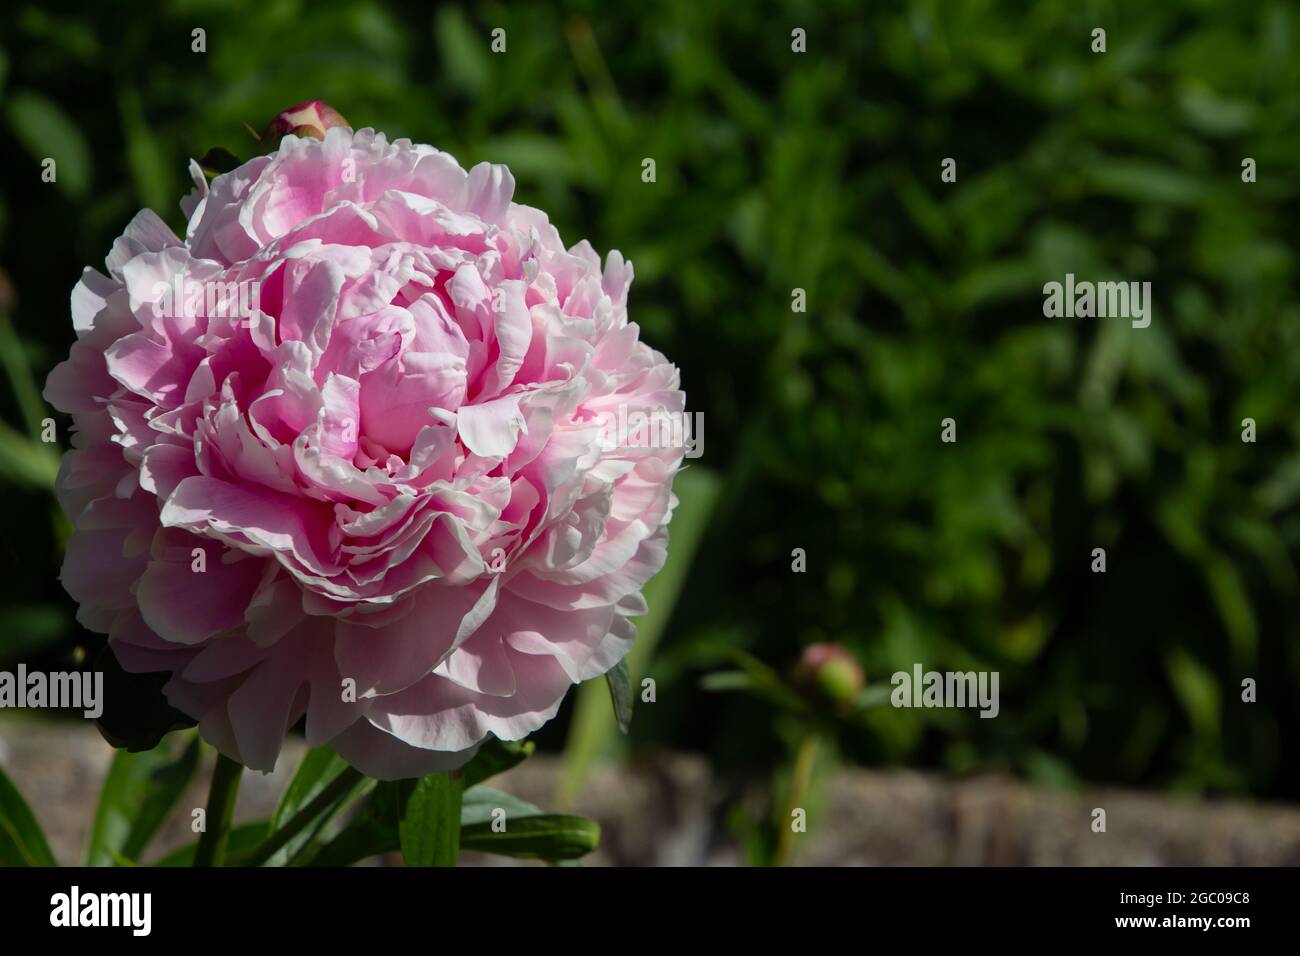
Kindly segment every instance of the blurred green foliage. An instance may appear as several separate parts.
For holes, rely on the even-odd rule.
[[[866,5],[848,0],[745,5],[674,0],[659,5],[365,2],[167,0],[129,13],[111,4],[11,4],[0,43],[0,123],[10,142],[0,203],[0,261],[16,288],[0,444],[5,495],[0,662],[28,654],[40,634],[52,655],[84,640],[54,579],[61,547],[40,447],[30,447],[30,391],[72,341],[66,298],[83,264],[98,264],[135,209],[148,204],[179,230],[187,160],[215,146],[250,155],[243,121],[259,127],[284,106],[320,96],[356,123],[513,168],[519,200],[546,209],[566,239],[622,250],[637,266],[631,309],[646,337],[681,366],[691,408],[705,413],[705,466],[722,478],[716,508],[647,672],[658,680],[657,704],[638,706],[632,743],[695,748],[738,777],[767,773],[790,749],[781,716],[752,697],[701,692],[701,662],[723,644],[785,669],[810,641],[844,641],[879,683],[897,669],[999,669],[1003,716],[880,708],[838,742],[849,759],[970,770],[1002,768],[1067,787],[1082,779],[1294,798],[1300,793],[1300,617],[1298,613],[1300,324],[1296,279],[1300,170],[1300,10],[1290,3],[931,0]],[[1044,319],[1041,288],[1065,275],[1153,282],[1155,311],[1150,329],[1099,319]],[[57,188],[40,183],[40,160],[58,160]],[[957,420],[958,443],[940,443],[940,420]],[[958,182],[940,183],[942,158],[957,159]],[[1243,678],[1259,681],[1258,703],[1240,702]],[[1107,549],[1108,573],[1090,573],[1094,547]],[[807,54],[791,52],[791,28],[807,30]],[[506,29],[507,53],[491,53],[489,31]],[[807,550],[808,572],[791,572],[791,549]],[[1241,442],[1244,417],[1258,422],[1258,443]],[[1241,182],[1245,156],[1258,162],[1258,183]],[[792,289],[806,289],[807,312],[791,312]],[[1107,53],[1089,49],[1097,26],[1107,29]],[[641,182],[644,157],[656,159],[657,182]],[[191,30],[202,27],[208,52],[191,52]]]

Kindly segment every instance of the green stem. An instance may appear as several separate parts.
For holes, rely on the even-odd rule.
[[[804,736],[799,745],[794,764],[789,800],[783,819],[778,821],[779,829],[778,845],[772,861],[774,866],[783,866],[788,860],[792,848],[794,832],[792,824],[793,811],[802,806],[810,784],[817,746],[817,733],[809,731]]]
[[[269,860],[298,833],[340,798],[365,779],[360,772],[348,766],[286,823],[249,854],[237,858],[236,862],[242,866],[261,866]]]
[[[223,865],[225,853],[243,768],[240,764],[219,753],[212,775],[205,819],[205,828],[200,837],[193,861],[194,867],[218,867]]]

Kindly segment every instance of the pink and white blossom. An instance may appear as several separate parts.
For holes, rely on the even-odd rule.
[[[600,422],[620,410],[684,412],[678,370],[644,342],[625,311],[633,267],[615,250],[603,262],[585,240],[567,249],[543,212],[513,202],[514,181],[507,167],[483,163],[466,172],[448,153],[367,130],[333,127],[320,139],[286,136],[274,155],[258,157],[208,183],[196,168],[183,239],[150,210],[139,212],[108,254],[106,275],[88,268],[71,295],[76,342],[46,383],[45,398],[74,419],[75,433],[58,478],[58,497],[74,526],[61,576],[86,627],[104,633],[127,670],[170,672],[166,694],[223,753],[256,770],[273,768],[286,731],[303,718],[309,744],[330,744],[361,772],[389,780],[464,764],[487,735],[519,740],[553,717],[570,685],[607,672],[630,650],[644,585],[664,563],[682,449],[602,443]]]

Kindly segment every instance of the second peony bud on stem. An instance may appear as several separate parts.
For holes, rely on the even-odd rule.
[[[267,126],[261,137],[264,147],[270,149],[276,147],[285,135],[294,135],[322,140],[327,130],[334,127],[351,125],[340,113],[321,100],[310,100],[281,111]]]

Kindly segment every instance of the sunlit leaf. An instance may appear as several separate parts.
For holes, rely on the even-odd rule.
[[[0,770],[0,864],[16,867],[41,866],[55,866],[56,862],[46,841],[44,834],[21,794],[1,768]]]
[[[190,783],[198,766],[200,751],[198,736],[191,739],[178,757],[173,758],[166,745],[141,753],[117,751],[101,789],[99,802],[88,844],[86,862],[89,866],[110,866],[117,857],[136,861],[164,822]]]
[[[42,183],[40,164],[49,158],[54,161],[55,184],[73,198],[79,199],[85,196],[91,185],[91,152],[82,131],[57,103],[39,94],[28,91],[18,91],[9,95],[6,110],[8,121],[16,136],[36,163],[29,170],[31,188],[39,189]]]

